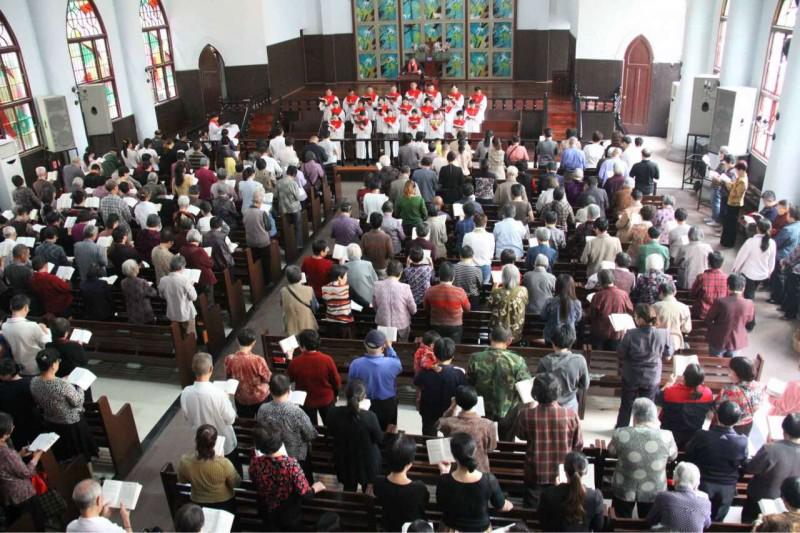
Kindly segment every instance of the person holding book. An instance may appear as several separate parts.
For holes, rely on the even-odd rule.
[[[338,394],[342,384],[340,375],[332,357],[320,351],[321,340],[317,331],[310,329],[299,332],[296,337],[301,353],[290,361],[287,370],[288,375],[295,384],[295,390],[307,392],[306,398],[302,408],[314,426],[318,423],[317,414],[318,412],[324,425],[329,411],[335,405]]]
[[[205,522],[205,518],[202,507],[193,503],[186,503],[179,508],[176,512],[173,520],[174,526],[176,531],[194,533],[202,533]]]
[[[583,355],[573,353],[571,349],[576,340],[576,333],[574,327],[568,323],[561,323],[556,327],[551,336],[551,345],[554,351],[541,359],[537,369],[537,373],[547,373],[555,376],[559,383],[560,389],[558,400],[558,404],[576,413],[579,411],[579,402],[577,394],[579,388],[585,394],[590,382],[587,364]]]
[[[647,524],[652,527],[659,525],[666,531],[703,531],[711,525],[711,503],[707,495],[698,489],[700,481],[700,471],[696,465],[685,461],[677,464],[675,468],[673,477],[674,491],[665,490],[656,495],[654,502],[646,517]]]
[[[111,509],[103,496],[103,492],[100,483],[90,477],[75,485],[72,494],[72,499],[81,515],[69,523],[66,528],[66,533],[132,533],[133,531],[130,520],[130,512],[125,508],[124,504],[120,504],[119,513],[123,528],[108,519],[111,514]]]
[[[434,344],[434,352],[437,362],[435,367],[421,370],[414,379],[414,384],[420,389],[419,410],[422,420],[422,434],[428,436],[437,436],[436,424],[450,405],[450,399],[454,397],[457,389],[466,383],[466,376],[462,369],[452,366],[452,362],[455,354],[455,342],[449,338],[440,338]]]
[[[30,292],[38,299],[42,306],[45,313],[52,314],[58,316],[69,316],[71,313],[71,306],[73,298],[70,284],[49,271],[49,266],[47,261],[42,257],[34,257],[32,261],[32,267],[33,273],[29,281]]]
[[[299,266],[293,265],[288,265],[285,270],[287,284],[280,290],[281,304],[285,332],[289,335],[295,335],[304,330],[308,329],[316,331],[318,326],[315,314],[319,308],[319,304],[312,287],[302,283],[303,274]]]
[[[120,284],[122,292],[124,296],[128,321],[133,324],[153,324],[155,321],[155,314],[152,308],[151,299],[158,296],[158,292],[151,282],[143,278],[139,278],[140,267],[140,263],[132,259],[128,259],[122,263],[121,272],[124,277]]]
[[[725,401],[716,408],[717,424],[711,426],[708,430],[702,429],[696,432],[686,446],[685,460],[698,465],[701,473],[700,489],[708,495],[711,502],[711,514],[713,522],[722,522],[727,515],[736,494],[736,486],[741,474],[741,469],[748,457],[748,438],[735,432],[733,428],[738,422],[741,416],[741,408],[733,401]]]
[[[60,365],[60,353],[52,348],[46,348],[37,354],[36,361],[41,374],[31,380],[31,393],[36,403],[42,412],[46,430],[57,433],[60,437],[53,448],[56,458],[61,462],[81,454],[87,462],[98,455],[98,449],[90,429],[83,415],[84,393],[64,379],[57,377]]]
[[[256,343],[259,339],[258,335],[250,328],[242,328],[237,335],[237,340],[239,347],[237,352],[227,356],[224,360],[226,379],[235,379],[239,381],[234,398],[238,416],[244,418],[254,418],[260,406],[267,398],[270,392],[269,383],[272,374],[264,357],[253,352]]]
[[[599,490],[585,486],[583,479],[587,476],[589,463],[583,454],[573,450],[567,454],[564,460],[564,471],[566,475],[566,481],[547,488],[542,492],[537,512],[543,531],[602,531],[605,523],[605,507],[602,494]]]
[[[413,465],[416,452],[416,442],[411,436],[401,435],[384,451],[390,474],[384,476],[380,476],[375,480],[374,491],[376,501],[382,508],[382,517],[381,526],[384,531],[401,531],[403,524],[417,520],[425,519],[425,509],[430,497],[426,485],[422,481],[409,479],[408,474]]]
[[[784,531],[797,531],[800,526],[800,477],[794,476],[785,479],[782,483],[780,491],[782,501],[786,510],[782,512],[763,515],[756,523],[755,531],[783,532]]]
[[[752,428],[754,415],[766,399],[766,389],[764,385],[757,381],[755,370],[752,360],[746,357],[733,357],[730,361],[729,366],[731,379],[733,383],[724,385],[718,394],[716,400],[717,406],[723,402],[729,400],[738,404],[741,410],[741,417],[734,427],[735,432],[748,436]]]
[[[370,401],[369,410],[376,414],[382,431],[386,430],[388,426],[397,424],[397,416],[398,404],[396,378],[402,371],[402,364],[386,335],[381,331],[376,329],[369,332],[364,339],[366,353],[351,362],[348,373],[348,380],[359,379],[367,386],[367,397]]]
[[[44,518],[42,508],[35,503],[36,492],[31,482],[31,478],[37,471],[37,466],[44,450],[37,450],[31,453],[26,446],[18,451],[11,446],[10,439],[15,427],[14,421],[10,415],[4,412],[0,412],[0,503],[3,507],[5,514],[5,523],[10,525],[25,512],[30,513],[38,530],[44,531]],[[23,462],[22,458],[31,455],[30,459],[27,463]]]
[[[781,426],[784,438],[764,445],[745,466],[744,472],[754,475],[747,488],[747,499],[742,510],[742,522],[747,523],[753,521],[759,513],[759,507],[758,502],[763,499],[774,499],[781,496],[781,485],[786,478],[800,476],[800,413],[792,413],[784,418]]]
[[[383,443],[384,433],[379,424],[378,417],[373,411],[361,408],[367,397],[367,386],[363,380],[351,377],[346,388],[347,403],[343,406],[335,406],[329,411],[326,425],[333,439],[333,460],[337,478],[346,491],[355,492],[360,484],[364,493],[370,492],[377,476],[381,470],[381,454],[379,446]]]
[[[477,462],[474,456],[476,448],[475,440],[467,433],[457,433],[451,436],[450,446],[452,455],[455,460],[455,469],[451,469],[451,463],[443,462],[439,464],[441,476],[437,484],[436,493],[436,500],[442,512],[442,525],[444,529],[463,531],[486,531],[490,528],[489,505],[501,512],[507,512],[513,509],[513,504],[505,496],[495,476],[488,472],[482,472],[477,469]]]
[[[225,457],[216,453],[216,445],[218,438],[218,433],[214,426],[207,424],[203,424],[197,428],[195,435],[195,451],[184,454],[179,460],[176,470],[178,483],[189,483],[191,487],[191,498],[192,502],[208,507],[225,510],[232,513],[236,512],[234,489],[240,485],[241,479],[232,462]]]
[[[74,369],[80,367],[84,368],[87,367],[89,359],[87,354],[81,343],[70,339],[69,335],[72,330],[71,322],[64,318],[56,318],[49,323],[52,341],[46,344],[45,348],[52,348],[58,351],[60,358],[59,368],[56,375],[60,378],[67,378]],[[85,402],[93,402],[92,397],[91,388],[84,390]]]
[[[710,388],[703,384],[705,376],[702,366],[693,363],[686,366],[681,378],[681,382],[677,382],[678,376],[673,374],[668,382],[656,395],[655,403],[662,407],[660,418],[662,428],[672,432],[678,448],[682,450],[693,436],[701,429],[709,412],[713,406],[713,394]]]

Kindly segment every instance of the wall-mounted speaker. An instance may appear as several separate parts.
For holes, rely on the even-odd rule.
[[[41,137],[47,150],[51,152],[61,152],[75,148],[75,143],[67,103],[66,97],[57,95],[35,97],[36,105],[40,122]]]

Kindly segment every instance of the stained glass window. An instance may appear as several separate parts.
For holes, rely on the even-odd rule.
[[[797,11],[797,6],[794,0],[781,0],[777,8],[770,34],[769,45],[763,73],[752,142],[752,150],[765,159],[769,158],[775,130],[777,115],[779,111],[779,103],[783,87],[787,62]]]
[[[398,15],[397,6],[398,0],[355,0],[353,6],[355,14],[356,32],[357,64],[358,78],[362,80],[391,79],[398,77],[400,69],[400,49],[397,20]]]
[[[0,12],[0,112],[0,128],[2,136],[6,138],[10,137],[15,139],[20,152],[28,151],[40,145],[35,125],[35,113],[24,65],[18,44],[4,16]]]
[[[140,7],[139,11],[148,66],[147,69],[155,103],[163,102],[177,96],[175,84],[174,65],[172,52],[170,28],[162,5],[160,0],[140,0]]]
[[[120,112],[115,81],[105,29],[98,12],[92,0],[68,0],[66,21],[68,46],[75,80],[78,85],[94,83],[104,83],[110,117],[113,119],[119,118]]]
[[[468,0],[468,28],[469,62],[468,69],[470,78],[512,78],[512,72],[514,4],[514,0]]]
[[[443,61],[443,76],[447,78],[465,78],[465,39],[464,34],[465,0],[402,0],[403,57],[405,62],[415,55],[420,62],[429,56]]]

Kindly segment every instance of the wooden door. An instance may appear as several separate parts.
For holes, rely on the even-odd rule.
[[[222,96],[222,77],[221,70],[224,64],[221,56],[217,50],[209,44],[202,51],[199,58],[200,83],[205,113],[207,115],[219,112],[219,100]]]
[[[626,51],[624,59],[622,120],[627,132],[638,134],[646,133],[650,102],[652,69],[652,51],[649,43],[645,37],[640,35],[631,42]]]

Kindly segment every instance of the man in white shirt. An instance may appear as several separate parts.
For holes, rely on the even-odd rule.
[[[285,141],[285,146],[279,150],[275,157],[284,171],[290,166],[300,167],[300,160],[294,148],[294,140],[289,136]]]
[[[586,144],[583,149],[586,163],[586,168],[596,168],[599,161],[603,157],[605,149],[602,144],[603,134],[599,130],[592,133],[592,143]]]
[[[166,316],[172,321],[180,323],[186,333],[194,333],[196,312],[193,302],[197,299],[197,293],[193,284],[185,272],[186,261],[184,256],[177,254],[170,261],[170,274],[162,277],[158,284],[159,293],[167,302]]]
[[[265,161],[266,165],[265,169],[268,173],[272,173],[276,178],[283,176],[283,170],[280,164],[277,160],[270,156],[266,151],[261,154],[260,158]]]
[[[223,454],[229,456],[234,452],[237,446],[237,439],[232,425],[236,418],[236,411],[228,394],[210,382],[213,371],[213,360],[210,354],[203,352],[199,352],[192,358],[192,370],[195,376],[195,383],[185,388],[182,392],[180,398],[181,408],[186,418],[192,426],[193,433],[200,425],[209,424],[215,427],[219,436],[224,437]]]
[[[475,227],[472,232],[466,233],[463,238],[462,247],[468,246],[472,248],[473,252],[473,260],[475,264],[481,268],[483,275],[483,283],[491,283],[491,266],[495,251],[495,240],[494,235],[486,230],[487,218],[485,214],[482,213],[474,215]]]
[[[12,226],[4,226],[2,232],[4,239],[0,244],[0,258],[5,260],[4,266],[10,265],[13,261],[12,251],[16,243],[17,234],[15,228]]]
[[[624,149],[621,155],[621,158],[626,164],[629,170],[634,164],[639,162],[642,158],[641,148],[642,138],[637,136],[636,140],[640,142],[639,146],[635,145],[630,136],[623,136],[622,145]]]
[[[285,141],[284,132],[281,127],[278,131],[276,136],[270,140],[269,145],[269,154],[273,157],[277,157],[277,155],[285,146]]]
[[[43,350],[46,344],[52,340],[49,330],[44,324],[40,324],[27,320],[30,302],[29,298],[21,293],[11,297],[10,304],[12,316],[1,326],[0,331],[10,346],[15,362],[21,366],[21,374],[25,376],[34,376],[40,373],[35,359],[39,351]]]
[[[120,517],[123,524],[122,528],[108,519],[112,511],[103,498],[101,485],[93,479],[87,479],[76,484],[73,490],[72,498],[80,513],[80,517],[70,522],[66,528],[66,533],[111,533],[132,532],[129,511],[121,504],[119,509]]]

